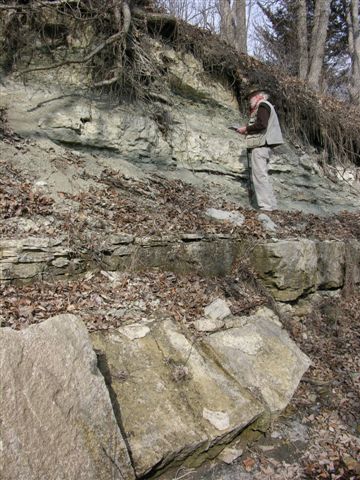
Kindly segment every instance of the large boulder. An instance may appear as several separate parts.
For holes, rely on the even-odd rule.
[[[293,301],[316,290],[328,290],[341,288],[346,284],[354,285],[360,282],[360,245],[357,240],[341,241],[330,240],[320,241],[300,239],[292,240],[278,240],[267,242],[262,242],[254,246],[251,255],[251,261],[260,279],[276,300],[283,302]]]
[[[150,323],[136,324],[120,328],[117,332],[91,334],[94,345],[103,355],[103,368],[107,375],[120,406],[123,425],[131,451],[137,475],[141,476],[154,469],[160,469],[169,464],[178,463],[190,456],[193,464],[199,461],[199,457],[215,445],[223,445],[229,442],[264,411],[264,407],[247,391],[210,358],[205,356],[195,343],[187,338],[176,323],[168,318]]]
[[[61,315],[19,332],[6,328],[0,329],[0,365],[1,403],[0,410],[2,467],[1,478],[5,480],[66,480],[135,479],[134,474],[126,447],[114,414],[105,382],[97,367],[97,360],[88,337],[87,330],[80,320],[71,315]]]
[[[214,333],[205,338],[204,342],[223,369],[230,373],[242,386],[246,388],[273,413],[278,413],[286,407],[299,383],[302,376],[310,365],[310,360],[297,346],[282,327],[276,315],[269,308],[262,307],[253,315],[245,317],[239,317],[232,320],[232,327],[227,330]]]
[[[256,429],[266,428],[270,413],[277,413],[286,407],[310,361],[290,339],[281,326],[277,317],[268,309],[263,308],[255,315],[248,317],[227,317],[224,321],[228,329],[211,334],[196,342],[171,319],[160,319],[121,327],[116,332],[92,333],[93,344],[102,359],[100,364],[120,407],[124,431],[128,441],[137,475],[141,476],[184,462],[188,466],[194,466],[217,453],[247,426],[256,423]]]

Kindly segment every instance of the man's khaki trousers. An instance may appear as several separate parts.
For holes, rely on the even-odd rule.
[[[258,206],[262,210],[273,210],[277,208],[277,204],[269,177],[268,173],[268,169],[271,150],[268,146],[253,148],[251,152],[251,160],[252,180]]]

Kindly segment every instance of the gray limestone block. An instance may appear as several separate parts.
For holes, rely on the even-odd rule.
[[[205,306],[204,312],[205,316],[214,321],[220,321],[232,314],[231,313],[231,311],[226,301],[220,298],[218,298],[206,307]]]
[[[276,300],[285,301],[290,301],[295,300],[305,293],[309,293],[314,291],[316,287],[318,254],[315,241],[304,239],[298,240],[282,240],[257,244],[251,252],[251,261],[260,278],[273,295]]]
[[[229,211],[212,208],[208,208],[205,213],[207,216],[216,220],[228,221],[236,226],[240,226],[244,224],[245,218],[243,215],[238,212],[234,211]]]
[[[266,231],[271,232],[273,232],[277,230],[278,228],[277,224],[266,214],[262,213],[261,212],[258,216],[258,218],[261,223]]]
[[[0,329],[0,383],[1,387],[0,408],[2,471],[1,478],[5,480],[63,480],[135,479],[134,473],[125,444],[115,417],[105,382],[97,367],[97,360],[84,325],[79,319],[71,315],[61,315],[18,332],[7,328]]]
[[[278,413],[286,407],[299,383],[302,376],[310,365],[310,360],[297,346],[273,318],[273,312],[263,308],[256,314],[248,317],[247,323],[243,323],[241,327],[236,327],[225,331],[217,332],[205,337],[204,342],[210,349],[222,368],[227,371],[243,386],[247,388],[274,413]]]
[[[101,351],[111,377],[111,384],[120,408],[124,430],[131,450],[137,476],[141,476],[154,469],[163,469],[174,464],[179,464],[189,458],[193,461],[213,446],[228,443],[263,413],[263,407],[251,394],[222,370],[212,359],[207,357],[199,346],[186,336],[177,323],[169,319],[122,327],[116,332],[100,332],[91,334],[95,349]]]
[[[318,288],[325,289],[339,288],[343,286],[345,274],[345,243],[341,241],[323,241],[317,243],[318,259],[318,275],[317,280]]]

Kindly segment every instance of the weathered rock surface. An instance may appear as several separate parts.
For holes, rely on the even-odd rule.
[[[216,331],[222,328],[225,324],[223,320],[207,318],[202,318],[195,321],[194,322],[194,326],[197,331],[202,332],[207,332]]]
[[[97,367],[96,356],[91,346],[86,329],[82,322],[72,315],[61,315],[19,332],[6,328],[0,329],[0,363],[1,405],[0,412],[1,434],[1,479],[6,480],[66,480],[81,479],[86,480],[135,479],[125,444],[114,415],[105,382]]]
[[[277,229],[278,228],[275,222],[267,215],[263,213],[260,213],[258,216],[259,221],[261,222],[265,230],[269,232],[275,232]]]
[[[360,245],[358,241],[316,241],[304,239],[273,240],[256,244],[252,250],[250,260],[259,276],[276,300],[288,302],[317,291],[341,288],[347,282],[354,284],[360,283]],[[202,235],[194,234],[178,236],[150,237],[138,237],[119,234],[110,236],[97,246],[97,258],[101,258],[103,268],[109,271],[122,271],[128,268],[159,268],[180,273],[196,272],[203,275],[219,276],[230,274],[234,264],[240,258],[245,245],[243,241],[235,237],[218,235]],[[29,282],[45,277],[55,278],[77,274],[95,267],[92,262],[93,252],[85,248],[82,253],[75,253],[67,244],[63,238],[28,237],[21,239],[0,239],[0,282]],[[221,320],[231,313],[224,301],[208,306],[204,314],[209,318]],[[198,324],[200,330],[207,331],[209,326]]]
[[[354,240],[348,242],[336,241],[316,241],[304,239],[297,240],[281,240],[261,243],[255,246],[252,252],[251,261],[263,282],[277,300],[282,301],[293,301],[304,295],[314,292],[315,290],[341,288],[346,280],[355,284],[360,282],[360,265],[359,242]]]
[[[101,258],[103,268],[109,270],[125,270],[129,268],[152,268],[156,267],[180,273],[196,272],[200,274],[214,276],[228,274],[241,251],[241,243],[238,239],[229,237],[225,235],[196,235],[192,234],[175,237],[143,237],[135,238],[130,235],[120,235],[111,235],[96,247],[97,258]],[[0,282],[8,283],[16,281],[29,282],[45,277],[54,277],[70,276],[94,267],[91,260],[94,252],[84,246],[81,252],[74,252],[67,244],[65,238],[28,237],[20,239],[6,239],[0,240]]]
[[[43,276],[51,276],[55,277],[67,274],[74,274],[83,271],[86,266],[84,260],[73,255],[71,249],[67,247],[64,238],[53,239],[45,237],[29,237],[21,239],[4,239],[0,240],[0,282],[21,281],[32,281],[40,278]]]
[[[231,315],[231,312],[229,306],[226,301],[220,298],[218,298],[205,307],[204,312],[205,316],[212,320],[216,321],[217,320],[222,320],[226,318],[227,316]]]
[[[301,239],[297,241],[285,240],[273,242],[263,243],[256,245],[252,253],[252,261],[256,269],[266,286],[277,299],[283,301],[289,301],[294,300],[304,293],[309,293],[315,290],[317,269],[317,254],[315,242],[305,239]]]
[[[227,371],[244,387],[248,389],[261,402],[267,406],[272,413],[279,412],[284,409],[290,400],[302,376],[311,363],[306,355],[302,353],[296,345],[289,337],[286,331],[280,327],[272,311],[263,307],[259,312],[251,316],[239,318],[239,326],[223,331],[214,333],[205,338],[204,342],[221,365]]]
[[[245,217],[238,212],[234,212],[230,211],[222,210],[211,208],[210,208],[205,211],[206,215],[216,220],[227,221],[237,226],[241,226],[244,222],[245,221]]]
[[[317,243],[318,263],[318,273],[316,282],[318,287],[325,289],[341,288],[344,284],[345,264],[345,254],[346,246],[344,242],[336,241],[325,241]],[[349,244],[348,248],[350,248]]]
[[[261,416],[268,419],[268,412],[279,412],[287,405],[310,361],[296,346],[281,327],[277,318],[270,310],[262,308],[253,316],[233,319],[235,327],[206,336],[202,343],[193,343],[174,321],[167,319],[119,328],[117,333],[92,333],[93,346],[101,352],[102,367],[119,404],[124,430],[128,440],[137,475],[141,475],[183,461],[188,465],[198,465],[211,452],[212,446],[218,452],[247,426]]]
[[[199,461],[201,454],[217,444],[225,444],[233,438],[247,425],[252,422],[264,411],[264,407],[245,389],[222,371],[211,359],[205,357],[199,348],[186,337],[172,320],[166,319],[162,321],[145,324],[141,334],[129,337],[128,331],[120,328],[118,332],[110,333],[93,333],[92,338],[95,348],[104,354],[104,369],[108,369],[111,379],[111,386],[119,403],[124,430],[130,447],[137,475],[142,475],[153,469],[160,469],[173,461],[180,462],[191,455],[193,464]]]
[[[98,175],[107,167],[137,177],[146,177],[146,172],[161,171],[162,175],[206,188],[218,195],[224,195],[242,206],[249,206],[246,182],[248,176],[245,143],[241,136],[228,129],[229,125],[235,122],[239,123],[239,111],[230,89],[207,76],[198,62],[188,54],[185,59],[169,49],[167,52],[159,52],[159,56],[166,56],[166,69],[172,71],[176,86],[163,103],[154,101],[152,114],[140,107],[115,105],[81,95],[81,88],[65,87],[66,92],[44,87],[38,84],[28,85],[26,90],[11,80],[0,86],[1,105],[9,108],[9,126],[24,137],[48,137],[58,155],[44,155],[41,161],[41,154],[34,161],[27,155],[20,152],[12,160],[41,181],[46,180],[50,190],[57,192],[75,192],[89,188],[95,181],[86,179],[86,173]],[[326,178],[314,158],[285,145],[274,149],[270,165],[270,171],[280,208],[322,214],[360,208],[358,183],[354,181],[351,187],[339,178],[339,183],[332,182]],[[83,165],[78,165],[60,161],[62,154],[60,145],[83,152]],[[157,119],[166,119],[161,123]],[[91,154],[96,152],[96,158]]]

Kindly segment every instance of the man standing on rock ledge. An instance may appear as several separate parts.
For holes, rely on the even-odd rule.
[[[247,97],[250,105],[250,118],[247,125],[239,128],[235,131],[246,136],[246,144],[248,151],[248,155],[251,151],[251,177],[255,192],[257,203],[260,210],[265,211],[271,211],[277,209],[277,203],[268,174],[268,166],[271,150],[270,148],[284,143],[281,130],[276,112],[273,105],[268,101],[269,93],[265,90],[258,87],[253,87],[248,93]]]

